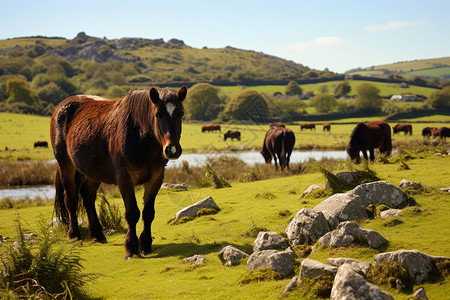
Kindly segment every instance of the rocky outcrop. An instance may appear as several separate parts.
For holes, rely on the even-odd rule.
[[[346,221],[339,224],[337,229],[327,233],[319,239],[318,244],[334,247],[347,247],[354,243],[359,244],[370,247],[376,249],[383,245],[383,244],[387,243],[387,240],[377,232],[373,230],[365,229],[355,223],[350,221]]]
[[[337,267],[339,267],[344,264],[350,264],[354,270],[358,273],[362,273],[367,274],[370,269],[373,265],[369,262],[360,262],[360,261],[348,258],[328,258],[327,260],[327,264]]]
[[[306,243],[311,244],[315,243],[320,237],[331,230],[327,221],[324,216],[322,212],[317,212],[307,208],[303,208],[298,212],[289,224],[285,231],[289,239],[293,245],[298,245]]]
[[[326,264],[323,263],[312,259],[306,258],[301,263],[301,267],[299,276],[298,281],[300,284],[302,278],[314,278],[327,274],[335,275],[338,269],[337,267]]]
[[[264,250],[273,249],[280,250],[284,250],[288,248],[289,246],[285,239],[282,236],[275,232],[259,232],[257,237],[254,242],[253,250],[254,252]]]
[[[249,256],[248,254],[240,250],[233,246],[229,245],[220,250],[218,254],[218,256],[222,263],[228,266],[232,266],[239,265],[242,259],[243,259]]]
[[[219,211],[220,209],[211,196],[209,196],[204,199],[179,211],[176,214],[172,219],[172,221],[182,219],[180,218],[187,217],[196,217],[198,212],[202,209],[204,208],[208,208],[213,209]]]
[[[366,281],[366,279],[360,274],[355,271],[350,264],[344,264],[340,266],[336,274],[331,292],[331,296],[330,299],[334,299],[339,300],[343,299],[350,300],[354,299],[357,300],[371,300],[375,299],[380,300],[391,300],[395,299],[390,295],[376,286]]]
[[[289,249],[285,251],[271,250],[264,250],[255,252],[251,254],[247,262],[247,268],[250,270],[255,270],[263,268],[269,268],[285,277],[286,277],[292,273],[294,269],[293,265],[294,259],[294,253]]]

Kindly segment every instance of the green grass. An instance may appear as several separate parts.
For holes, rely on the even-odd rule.
[[[158,194],[156,204],[156,217],[153,224],[154,248],[155,254],[143,259],[124,260],[124,233],[107,236],[109,243],[103,245],[84,240],[81,254],[86,272],[101,274],[98,279],[89,283],[86,289],[89,295],[106,299],[143,298],[171,299],[184,297],[209,299],[214,298],[245,299],[264,298],[277,299],[290,279],[262,281],[258,283],[238,284],[248,273],[245,264],[234,267],[224,267],[217,256],[220,249],[230,243],[250,254],[254,238],[245,234],[257,227],[282,233],[295,213],[303,207],[312,208],[326,198],[297,200],[298,195],[313,183],[324,184],[326,179],[319,173],[302,175],[248,183],[231,182],[232,187],[224,189],[203,188],[180,192],[163,190]],[[410,170],[396,171],[400,163],[376,164],[371,167],[380,178],[396,185],[404,178],[419,182],[429,188],[429,192],[415,195],[420,211],[408,207],[399,219],[404,223],[391,227],[384,226],[386,221],[377,218],[362,222],[363,227],[376,230],[389,240],[389,244],[385,251],[394,251],[400,249],[416,249],[431,255],[450,256],[450,227],[448,216],[450,212],[450,195],[436,190],[449,185],[450,175],[448,168],[448,157],[437,157],[429,155],[422,159],[407,160]],[[40,218],[50,221],[52,217],[52,206],[41,206],[17,209],[0,210],[0,234],[7,237],[13,235],[15,218],[19,213],[25,231],[36,229]],[[216,214],[198,217],[191,221],[175,226],[168,224],[168,220],[180,209],[207,197],[212,196],[222,211]],[[348,257],[364,261],[371,261],[377,250],[361,247],[316,250],[308,257],[324,262],[329,257]],[[443,299],[450,288],[450,281],[423,284],[430,299]],[[182,263],[182,259],[195,254],[203,254],[207,260],[204,266],[194,267]],[[108,197],[110,204],[118,204],[123,214],[122,199]],[[405,295],[389,290],[396,299],[407,299]],[[141,200],[143,191],[139,190],[136,197]],[[266,194],[276,197],[259,197]],[[142,203],[138,200],[138,205],[142,210]],[[140,219],[138,229],[143,227]]]

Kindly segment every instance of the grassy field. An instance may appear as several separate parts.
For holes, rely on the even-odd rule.
[[[324,184],[325,180],[321,172],[248,183],[232,182],[232,187],[223,189],[201,188],[180,192],[162,191],[158,194],[156,204],[156,217],[153,224],[154,254],[141,259],[137,257],[125,262],[123,245],[125,234],[107,236],[109,243],[104,245],[85,240],[81,245],[84,271],[99,274],[98,279],[87,284],[86,291],[91,297],[106,299],[171,299],[188,298],[211,299],[278,299],[290,279],[261,281],[248,284],[238,284],[241,278],[249,274],[245,263],[235,267],[224,267],[217,256],[220,249],[229,244],[251,254],[254,238],[247,235],[255,226],[282,233],[295,213],[303,207],[312,208],[326,198],[296,199],[311,184]],[[412,154],[418,159],[406,160],[409,170],[399,171],[399,163],[377,164],[370,166],[380,178],[396,185],[404,178],[422,183],[428,191],[414,195],[420,210],[407,208],[396,226],[390,227],[387,220],[376,219],[359,222],[363,227],[376,230],[388,239],[390,245],[383,251],[394,251],[400,249],[416,249],[431,255],[450,256],[450,194],[437,191],[441,187],[446,187],[450,181],[449,157],[437,157],[431,154]],[[52,205],[0,210],[0,234],[9,237],[14,235],[14,220],[19,216],[25,231],[35,231],[40,220],[47,222],[52,219]],[[175,225],[167,223],[178,210],[211,195],[222,210],[216,215],[200,217],[186,223]],[[309,257],[324,262],[329,257],[347,257],[369,262],[378,251],[363,247],[315,250]],[[445,299],[450,288],[450,280],[422,284],[430,299]],[[203,254],[207,260],[205,264],[197,267],[182,263],[182,259],[196,254]],[[408,299],[406,295],[383,286],[396,299]],[[111,203],[119,204],[123,213],[122,199],[109,194],[108,199]],[[298,299],[304,297],[298,292],[292,292],[289,297]],[[138,189],[137,198],[141,199],[143,191]],[[138,205],[142,210],[142,204],[138,200]],[[140,220],[138,228],[143,227]]]
[[[0,160],[44,160],[53,159],[53,154],[51,148],[33,148],[34,141],[44,140],[49,142],[49,128],[50,118],[20,114],[0,113]],[[181,141],[184,153],[195,153],[252,150],[257,150],[261,148],[268,125],[254,125],[222,124],[222,132],[208,133],[201,133],[201,123],[184,123]],[[376,120],[380,117],[361,118],[356,118],[333,120],[329,120],[318,123],[316,131],[305,130],[300,132],[300,125],[301,121],[294,124],[288,124],[287,127],[292,129],[296,136],[296,142],[295,149],[301,150],[320,149],[328,149],[343,150],[348,143],[350,135],[356,123]],[[425,117],[413,120],[423,122],[429,121],[438,123],[413,123],[413,136],[393,135],[393,145],[422,141],[421,130],[428,125],[437,127],[448,126],[448,124],[438,122],[450,121],[450,117],[443,115]],[[242,141],[223,140],[223,134],[228,130],[241,130]],[[323,132],[321,124],[332,121],[331,132]],[[393,121],[392,126],[397,123]]]

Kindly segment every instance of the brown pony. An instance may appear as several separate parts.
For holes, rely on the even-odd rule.
[[[285,127],[285,123],[281,122],[273,122],[272,124],[271,122],[269,126],[270,128],[275,127]]]
[[[399,123],[393,127],[393,133],[395,134],[401,132],[399,131],[403,131],[405,134],[405,135],[409,133],[411,136],[412,134],[412,125],[409,123]]]
[[[436,136],[439,136],[442,141],[445,141],[446,139],[446,137],[450,137],[450,128],[446,127],[441,127],[435,131]]]
[[[263,146],[260,152],[263,156],[266,163],[270,163],[273,157],[275,163],[276,171],[278,168],[277,161],[277,157],[278,157],[281,169],[283,171],[285,167],[289,170],[289,166],[290,158],[293,148],[295,144],[295,136],[292,130],[282,127],[273,127],[267,131],[264,141]]]
[[[56,192],[55,201],[55,209],[66,223],[69,223],[68,237],[80,239],[80,232],[77,221],[78,192],[81,194],[88,218],[90,235],[99,242],[106,242],[95,208],[96,192],[101,182],[118,185],[125,205],[125,218],[128,225],[125,247],[126,258],[136,255],[152,253],[151,225],[155,215],[154,202],[163,180],[165,167],[169,159],[177,159],[181,154],[182,150],[179,144],[183,111],[182,101],[186,98],[187,90],[184,85],[178,92],[152,89],[148,90],[132,90],[124,97],[116,101],[101,99],[95,96],[71,96],[60,103],[56,108],[51,120],[50,136],[54,154],[58,165],[55,181]],[[142,184],[144,188],[143,229],[138,240],[136,232],[136,225],[141,215],[135,198],[134,187]]]
[[[224,141],[228,140],[226,139],[228,138],[232,139],[230,140],[237,139],[239,142],[241,139],[241,133],[240,131],[236,131],[228,130],[224,135]]]
[[[327,123],[323,125],[323,131],[327,131],[330,132],[331,126],[329,123]]]
[[[313,130],[312,129],[316,130],[315,125],[314,123],[309,123],[305,124],[301,124],[301,132],[304,129],[309,129]]]
[[[422,132],[422,136],[425,137],[429,137],[433,135],[435,137],[436,137],[435,133],[437,132],[438,128],[436,127],[426,127],[424,128],[423,128]]]
[[[351,135],[349,144],[347,147],[347,151],[351,159],[359,163],[360,159],[359,152],[362,151],[365,159],[368,159],[366,150],[369,150],[371,162],[375,159],[374,150],[375,148],[379,148],[380,152],[385,154],[390,155],[392,150],[391,131],[389,124],[383,121],[373,121],[375,122],[363,123],[359,123],[354,129]]]

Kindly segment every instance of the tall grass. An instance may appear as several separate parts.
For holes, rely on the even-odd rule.
[[[0,186],[12,186],[35,185],[42,185],[53,184],[56,167],[56,163],[44,161],[0,161]]]

